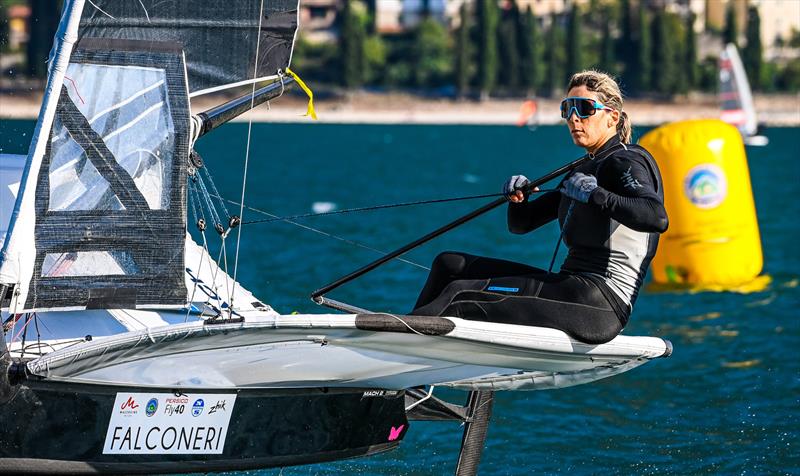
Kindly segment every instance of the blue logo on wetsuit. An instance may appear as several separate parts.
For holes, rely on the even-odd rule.
[[[515,293],[519,292],[519,288],[513,287],[491,286],[487,287],[487,291],[506,292]]]

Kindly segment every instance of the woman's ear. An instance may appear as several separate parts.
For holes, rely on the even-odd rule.
[[[620,113],[618,110],[614,109],[611,113],[609,117],[608,126],[609,128],[614,127],[617,125],[620,119]]]

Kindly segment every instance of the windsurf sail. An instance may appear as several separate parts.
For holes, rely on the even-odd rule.
[[[281,76],[288,68],[297,24],[298,0],[232,0],[225,2],[130,0],[67,1],[52,52],[45,95],[0,258],[0,285],[14,291],[3,295],[2,307],[16,313],[36,310],[185,307],[187,300],[185,255],[188,166],[191,147],[190,97]]]
[[[736,126],[744,137],[756,135],[758,125],[752,95],[743,65],[735,45],[728,43],[720,55],[719,62],[720,71],[719,76],[719,97],[721,105],[721,120]]]

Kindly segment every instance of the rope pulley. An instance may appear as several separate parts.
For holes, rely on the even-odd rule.
[[[199,153],[192,149],[189,156],[188,167],[187,171],[189,175],[196,181],[196,172],[202,168],[203,168],[204,164],[203,160]]]

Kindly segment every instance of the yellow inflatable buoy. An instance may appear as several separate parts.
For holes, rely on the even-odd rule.
[[[770,282],[769,276],[759,276],[763,266],[761,243],[744,146],[740,133],[735,127],[716,119],[683,121],[664,125],[647,133],[640,141],[641,145],[651,152],[658,164],[663,178],[665,204],[669,218],[669,229],[660,239],[658,251],[651,265],[654,289],[676,288],[723,291],[752,292],[764,289]]]

